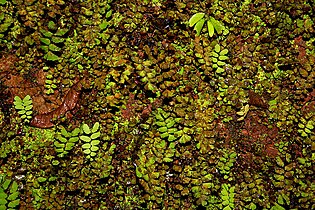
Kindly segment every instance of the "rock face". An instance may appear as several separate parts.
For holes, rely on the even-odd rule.
[[[73,110],[78,102],[80,94],[82,88],[81,81],[73,85],[69,91],[66,95],[62,103],[59,107],[52,111],[47,113],[41,114],[34,116],[30,123],[32,126],[40,128],[50,128],[54,126],[55,124],[51,121],[54,119],[58,119],[69,111]]]

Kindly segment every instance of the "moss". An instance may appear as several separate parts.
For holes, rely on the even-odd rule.
[[[314,40],[310,36],[314,32],[313,9],[309,3],[302,1],[264,2],[252,1],[237,2],[217,1],[102,1],[24,1],[2,1],[0,5],[0,126],[1,174],[6,174],[17,183],[20,195],[20,209],[46,209],[65,208],[100,209],[179,209],[294,209],[298,208],[313,209],[314,187],[312,182],[314,155],[314,70]],[[74,108],[65,107],[66,113],[57,121],[48,129],[36,129],[26,124],[11,106],[15,95],[32,97],[34,112],[42,114],[68,104],[62,102],[66,92],[78,81],[82,81],[82,91],[77,92],[78,98]],[[99,122],[101,133],[89,134],[95,122]],[[72,132],[84,124],[85,133],[77,134]],[[205,14],[198,20],[192,21],[192,16],[197,13]],[[194,36],[193,26],[201,36]],[[80,135],[83,139],[76,141]]]

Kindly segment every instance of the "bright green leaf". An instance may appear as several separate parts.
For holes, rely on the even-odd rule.
[[[6,199],[7,198],[7,194],[3,191],[1,192],[0,193],[0,201],[2,199]],[[2,190],[3,190],[3,189],[2,188]]]
[[[38,177],[37,180],[39,182],[45,182],[47,179],[48,178],[42,177]]]
[[[173,135],[169,135],[168,137],[168,141],[172,141],[176,140],[176,137]]]
[[[170,128],[174,126],[175,122],[173,119],[171,122],[170,120],[169,124],[168,122],[166,126],[168,127],[166,128]]]
[[[14,99],[15,101],[21,104],[22,103],[22,99],[18,96],[15,96]]]
[[[223,29],[224,29],[223,25],[218,21],[216,20],[212,17],[210,17],[210,20],[215,29],[218,33],[219,34],[221,34]]]
[[[67,141],[68,140],[60,135],[57,136],[59,137],[57,137],[59,141],[63,142],[61,143],[66,143]]]
[[[76,136],[80,133],[80,129],[79,128],[75,128],[72,132],[71,134],[72,136]]]
[[[212,56],[216,57],[217,59],[219,56],[219,54],[215,52],[212,52]]]
[[[54,150],[58,153],[63,153],[64,151],[63,147],[61,148],[57,148]]]
[[[113,154],[115,149],[117,146],[114,144],[112,144],[109,149],[110,150],[108,150],[110,154]]]
[[[95,152],[96,151],[100,148],[98,147],[93,145],[90,149],[91,149],[91,151]]]
[[[45,44],[45,45],[49,45],[50,43],[50,39],[46,38],[39,38],[41,42]]]
[[[92,140],[91,142],[91,146],[92,145],[94,146],[99,145],[100,141],[98,140]]]
[[[228,29],[224,27],[223,31],[223,35],[227,35],[229,32],[229,30]]]
[[[21,110],[17,112],[21,115],[22,115],[26,113],[26,111],[25,110]]]
[[[278,197],[278,203],[281,205],[285,204],[284,203],[283,197],[280,195]]]
[[[219,60],[223,61],[221,60],[227,60],[228,58],[228,56],[219,56]]]
[[[104,21],[99,25],[100,29],[101,30],[102,30],[106,29],[109,24],[107,21]]]
[[[0,199],[0,206],[0,210],[3,210],[1,209],[6,210],[5,203],[6,205],[7,201],[6,199]],[[3,208],[1,208],[2,207],[3,205]]]
[[[227,49],[223,49],[220,53],[221,56],[223,56],[227,54],[228,52],[228,50]],[[222,60],[224,59],[219,59]]]
[[[269,210],[285,210],[285,208],[276,203],[276,205],[275,206],[271,206],[273,207]]]
[[[80,138],[82,141],[89,142],[91,141],[91,138],[87,136],[80,136]]]
[[[54,34],[52,32],[41,29],[40,32],[46,37],[50,37]]]
[[[171,158],[166,157],[162,159],[164,160],[162,161],[167,162],[172,162],[174,160]]]
[[[274,100],[270,100],[268,104],[271,105],[269,106],[276,105],[277,104],[277,100],[275,98]]]
[[[170,134],[174,134],[173,133],[177,132],[177,128],[170,128],[169,130],[168,128],[168,133]]]
[[[220,46],[221,45],[217,44],[215,46],[215,52],[219,53],[220,51]]]
[[[107,20],[110,16],[111,18],[112,12],[112,10],[110,10],[106,13],[105,17]]]
[[[57,165],[60,163],[58,160],[53,160],[52,163],[52,165],[56,166]]]
[[[84,132],[84,133],[89,134],[91,133],[91,131],[88,125],[87,124],[83,124],[82,128]],[[94,127],[94,126],[93,125],[93,127]]]
[[[162,122],[164,122],[164,119],[160,113],[157,113],[155,117],[157,117],[155,118]]]
[[[190,136],[186,134],[184,134],[179,140],[180,143],[185,143],[190,141],[191,140],[191,136]]]
[[[73,143],[67,143],[65,149],[66,150],[68,151],[72,149],[75,144]]]
[[[223,73],[224,71],[224,69],[220,67],[218,69],[217,67],[216,73]]]
[[[194,30],[198,33],[195,35],[199,36],[204,25],[205,21],[205,19],[201,19],[201,20],[197,22],[194,28]]]
[[[48,28],[52,30],[55,30],[56,29],[56,25],[53,21],[49,21],[48,24]]]
[[[217,62],[218,66],[222,66],[221,67],[225,65],[227,63],[220,61]]]
[[[44,51],[47,52],[49,51],[49,47],[47,46],[42,45],[42,46],[39,47]]]
[[[169,147],[169,148],[174,149],[176,145],[175,142],[170,142]]]
[[[24,109],[24,106],[20,104],[16,105],[15,104],[15,108],[19,110]]]
[[[313,132],[307,128],[304,129],[305,132],[310,134],[311,133]]]
[[[162,127],[158,128],[158,131],[162,133],[167,132],[167,127]]]
[[[189,20],[189,26],[192,27],[193,26],[204,17],[205,13],[197,13],[193,15]]]
[[[20,199],[16,199],[18,200],[11,201],[8,205],[8,207],[13,208],[17,207],[19,205]]]
[[[10,179],[6,179],[2,185],[2,188],[5,190],[8,188],[11,182],[11,180]]]
[[[83,150],[84,149],[88,149],[91,148],[91,144],[90,143],[86,143],[82,145]]]
[[[61,129],[61,134],[65,137],[69,137],[70,135],[69,134],[63,126]],[[62,141],[64,142],[67,140]]]
[[[90,149],[87,149],[83,150],[83,153],[88,154],[92,153],[91,152],[91,150]]]
[[[26,112],[27,111],[32,109],[33,107],[33,105],[29,105],[25,107]]]
[[[143,175],[142,174],[139,170],[139,167],[136,167],[136,175],[138,178],[142,178]]]
[[[74,143],[78,141],[79,139],[79,137],[71,137],[69,140],[70,143]]]
[[[54,143],[54,147],[55,146],[59,148],[64,148],[65,144],[62,143],[62,144],[57,141],[55,141]]]
[[[93,125],[92,132],[93,133],[97,132],[100,126],[100,124],[101,123],[97,122]],[[96,136],[96,138],[97,138],[97,137]]]
[[[56,44],[64,42],[65,39],[60,37],[52,37],[51,41]]]
[[[68,30],[68,29],[58,29],[56,33],[54,34],[58,36],[62,36],[69,31]]]
[[[155,124],[161,127],[166,126],[166,124],[163,120],[163,122],[159,121],[157,122],[155,122]]]
[[[98,133],[94,133],[91,135],[91,139],[96,139],[100,137],[100,132],[96,132]]]
[[[161,133],[160,136],[161,138],[165,138],[169,135],[166,131],[165,133]]]
[[[49,46],[49,50],[57,52],[61,50],[61,48],[60,48],[54,44],[50,44]]]
[[[311,130],[314,129],[314,125],[313,127],[312,123],[310,123],[310,120],[306,125],[307,128]]]
[[[207,21],[208,33],[210,37],[213,37],[214,33],[214,27],[211,21],[209,20]]]
[[[306,132],[302,131],[301,136],[303,137],[307,137],[308,135]]]
[[[30,95],[26,95],[24,99],[23,100],[24,103],[31,101],[31,99]]]
[[[27,106],[32,105],[32,100],[31,99],[29,100],[23,101],[24,105]]]

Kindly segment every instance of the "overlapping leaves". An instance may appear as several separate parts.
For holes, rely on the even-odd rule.
[[[229,31],[225,28],[221,22],[212,17],[208,17],[210,18],[208,19],[205,18],[205,13],[196,13],[190,18],[189,22],[189,26],[191,27],[195,26],[194,27],[195,32],[196,30],[197,36],[199,36],[202,30],[205,23],[206,21],[207,23],[207,27],[209,36],[212,37],[213,37],[215,32],[216,32],[219,34],[227,35]]]
[[[11,179],[7,179],[5,175],[1,174],[0,175],[0,209],[5,209],[12,210],[17,208],[19,204],[20,201],[19,196],[18,185],[16,181],[12,181]]]
[[[42,41],[41,49],[43,49],[46,54],[45,54],[44,58],[50,61],[55,61],[59,60],[59,56],[55,53],[61,51],[61,47],[60,46],[65,40],[62,36],[66,34],[68,31],[68,29],[65,29],[57,28],[56,24],[52,21],[51,20],[48,24],[48,26],[49,30],[46,30],[42,29],[41,32],[43,36],[43,37],[40,38],[41,43]],[[50,31],[55,31],[53,30],[58,30],[54,33]]]

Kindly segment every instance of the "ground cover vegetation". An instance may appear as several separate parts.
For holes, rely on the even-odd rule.
[[[0,0],[0,209],[225,209],[270,209],[274,210],[295,209],[315,209],[315,137],[314,133],[315,119],[315,23],[314,1],[290,0],[265,1],[261,0],[230,1],[208,0],[203,1],[185,0],[120,0],[70,0]]]

